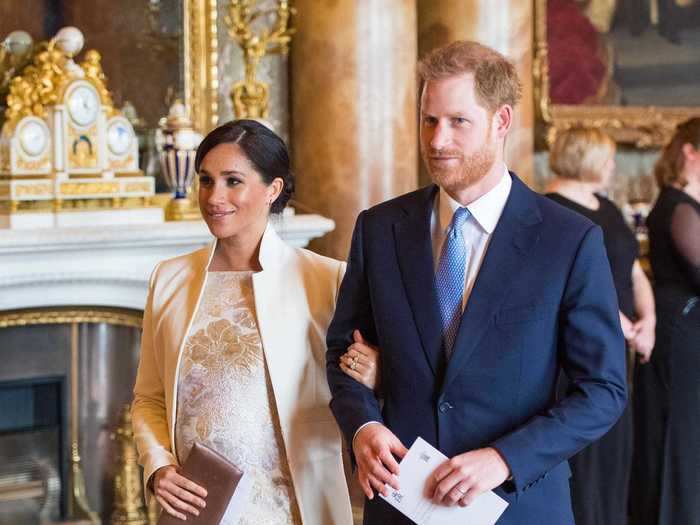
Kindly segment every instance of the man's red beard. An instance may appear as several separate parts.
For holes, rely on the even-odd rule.
[[[422,149],[423,160],[431,177],[436,184],[447,190],[457,190],[469,187],[483,179],[489,172],[493,166],[496,156],[496,149],[487,141],[480,149],[468,157],[464,157],[462,151],[440,150],[428,150]],[[431,156],[441,156],[454,157],[460,160],[459,165],[452,167],[443,167],[431,163]]]

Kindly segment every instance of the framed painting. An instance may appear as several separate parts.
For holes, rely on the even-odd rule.
[[[601,128],[613,136],[616,141],[642,148],[656,148],[666,143],[678,123],[700,113],[700,0],[535,0],[535,49],[534,72],[536,104],[547,142],[551,143],[559,130],[580,126]]]

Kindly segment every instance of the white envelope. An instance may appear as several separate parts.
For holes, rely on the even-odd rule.
[[[399,492],[388,486],[389,496],[385,497],[381,494],[378,495],[418,525],[494,525],[508,505],[506,501],[491,491],[482,494],[468,507],[455,506],[451,507],[436,505],[424,495],[427,480],[439,465],[449,458],[422,439],[418,437],[400,463]]]

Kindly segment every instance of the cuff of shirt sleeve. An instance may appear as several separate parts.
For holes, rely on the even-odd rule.
[[[369,421],[363,424],[358,428],[353,436],[351,446],[351,450],[354,450],[354,443],[355,439],[359,433],[362,429],[369,425],[376,424],[382,424],[381,422],[377,421]]]

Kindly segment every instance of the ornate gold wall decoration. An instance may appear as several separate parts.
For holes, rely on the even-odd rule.
[[[190,110],[195,129],[201,133],[206,133],[216,126],[218,117],[218,104],[217,100],[218,82],[217,8],[215,0],[183,0],[183,9],[185,16],[184,39],[183,45],[184,55],[185,104]]]
[[[568,105],[552,104],[549,95],[549,79],[547,29],[547,0],[535,0],[535,56],[533,64],[533,71],[535,98],[539,118],[545,126],[545,135],[548,145],[553,142],[559,131],[581,126],[599,128],[610,134],[617,142],[631,144],[640,148],[653,148],[663,146],[671,137],[678,123],[691,117],[700,115],[700,108],[695,107],[626,106],[604,105]]]
[[[295,13],[288,0],[277,0],[277,7],[273,10],[253,9],[254,0],[231,0],[228,14],[225,20],[229,28],[229,36],[241,46],[245,64],[245,79],[235,83],[231,90],[231,95],[235,116],[239,118],[266,118],[268,114],[268,85],[256,79],[256,69],[264,55],[278,53],[287,54],[294,29],[290,26],[291,18]],[[263,29],[259,34],[254,31],[253,26],[257,20],[268,16],[274,16],[272,27]]]

